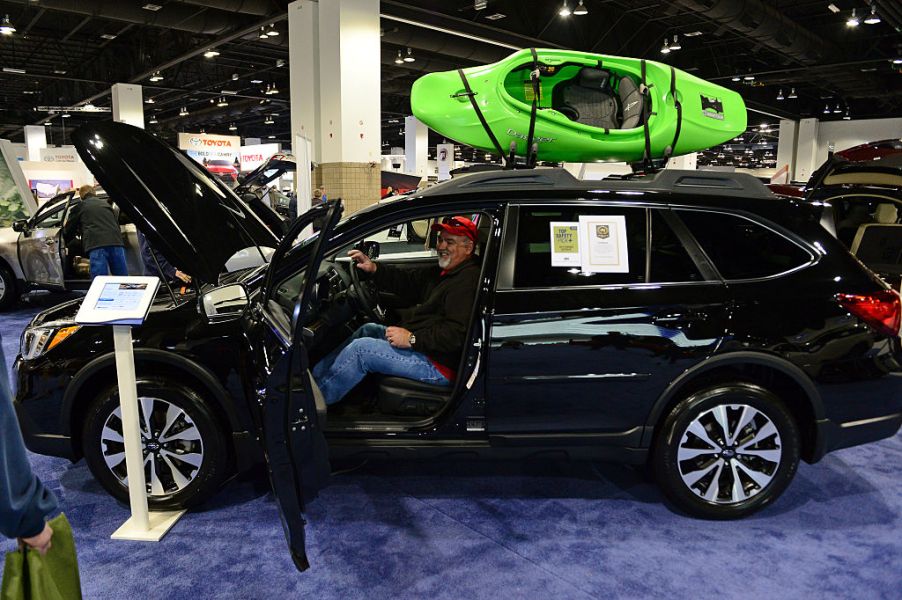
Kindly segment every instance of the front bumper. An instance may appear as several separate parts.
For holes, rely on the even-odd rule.
[[[26,447],[32,452],[39,454],[66,458],[74,461],[78,458],[74,452],[71,437],[54,433],[43,432],[21,403],[15,401],[14,406]]]
[[[63,394],[67,384],[71,379],[71,374],[64,373],[65,369],[52,369],[50,363],[43,360],[25,361],[18,355],[13,368],[17,385],[14,406],[26,446],[31,452],[75,460],[80,458],[73,445],[73,441],[62,417]]]

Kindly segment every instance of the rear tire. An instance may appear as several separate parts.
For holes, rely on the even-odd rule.
[[[777,396],[762,387],[745,383],[732,383],[710,387],[694,393],[677,404],[666,418],[653,450],[652,463],[656,479],[666,496],[681,509],[693,516],[708,519],[736,519],[750,515],[776,500],[791,482],[798,468],[800,448],[798,428],[789,412]]]
[[[140,378],[137,383],[139,418],[145,462],[145,477],[148,494],[148,503],[151,508],[185,508],[199,504],[211,498],[228,474],[229,463],[226,437],[222,426],[199,395],[192,389],[168,378]],[[85,458],[92,473],[105,490],[122,502],[128,502],[128,489],[125,482],[126,475],[118,390],[117,385],[109,385],[90,403],[83,426],[82,445]]]
[[[5,310],[11,307],[19,297],[19,292],[16,279],[14,275],[7,265],[0,263],[0,310]]]

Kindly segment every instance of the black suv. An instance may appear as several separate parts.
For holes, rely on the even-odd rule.
[[[821,227],[818,211],[804,202],[777,198],[751,176],[665,170],[652,177],[582,183],[558,168],[463,175],[417,195],[365,209],[340,221],[341,202],[330,202],[299,217],[280,240],[235,196],[182,154],[141,130],[113,122],[80,129],[74,136],[78,151],[108,192],[177,268],[192,274],[199,287],[184,293],[162,287],[146,323],[134,330],[141,415],[150,501],[157,506],[188,505],[207,499],[230,474],[266,462],[297,565],[306,567],[301,510],[328,478],[328,455],[563,457],[650,464],[668,498],[689,514],[711,518],[743,517],[775,500],[792,480],[800,458],[813,463],[832,450],[892,436],[902,425],[900,298]],[[360,247],[382,262],[429,269],[436,261],[429,223],[455,213],[468,215],[478,223],[481,278],[463,357],[452,387],[440,387],[387,376],[365,381],[327,414],[309,367],[366,321],[380,319],[400,301],[375,289],[350,266],[347,250]],[[100,483],[117,498],[127,498],[111,331],[78,326],[72,320],[79,303],[71,301],[37,315],[24,333],[17,362],[17,410],[31,450],[76,459],[83,456]],[[299,241],[314,218],[323,224],[321,232]]]

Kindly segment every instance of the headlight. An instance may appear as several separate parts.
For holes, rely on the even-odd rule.
[[[59,328],[55,327],[37,327],[27,329],[23,334],[20,341],[20,355],[26,360],[30,360],[36,358],[57,345],[76,332],[81,327],[78,325]]]

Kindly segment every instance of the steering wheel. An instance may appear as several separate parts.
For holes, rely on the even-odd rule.
[[[350,274],[353,287],[355,291],[355,296],[361,308],[367,316],[375,322],[379,323],[383,322],[385,313],[379,304],[377,291],[373,282],[361,280],[357,263],[352,260],[350,264]]]

